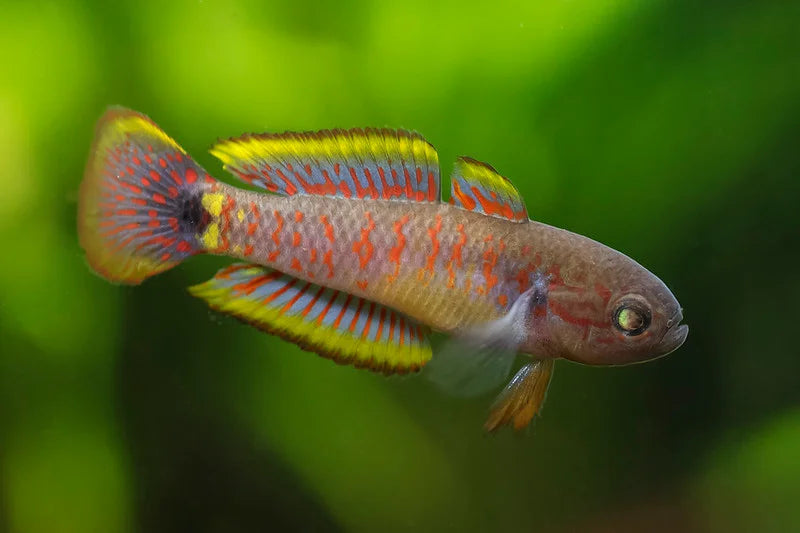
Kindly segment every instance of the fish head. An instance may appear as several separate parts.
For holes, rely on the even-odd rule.
[[[666,355],[680,347],[688,336],[688,326],[683,323],[682,307],[667,286],[657,277],[627,256],[598,244],[598,249],[583,262],[576,261],[571,271],[550,280],[544,321],[546,334],[540,337],[551,355],[587,364],[598,365],[621,365],[647,361]]]

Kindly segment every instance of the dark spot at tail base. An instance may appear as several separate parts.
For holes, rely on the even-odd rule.
[[[210,215],[204,208],[201,201],[202,193],[194,191],[184,191],[179,199],[180,203],[180,207],[179,224],[181,231],[188,233],[202,233],[210,220]]]

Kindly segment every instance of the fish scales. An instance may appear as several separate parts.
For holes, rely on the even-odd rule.
[[[529,227],[472,213],[445,204],[423,204],[301,196],[281,197],[248,191],[221,184],[212,194],[222,195],[222,212],[211,222],[219,225],[218,239],[206,250],[211,253],[226,254],[286,272],[306,281],[358,295],[394,308],[439,330],[450,331],[474,322],[492,319],[502,314],[526,287],[517,280],[530,260],[522,255]],[[525,250],[525,255],[532,256],[532,250]]]

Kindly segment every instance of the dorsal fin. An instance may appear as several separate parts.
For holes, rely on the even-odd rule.
[[[468,157],[459,157],[456,161],[451,179],[451,192],[450,203],[467,210],[481,213],[518,222],[528,222],[528,215],[522,197],[512,183],[506,178],[497,173],[494,168],[487,164]]]
[[[349,198],[395,199],[405,201],[436,202],[440,201],[440,178],[437,152],[421,135],[403,130],[383,129],[336,129],[315,132],[249,135],[217,142],[209,151],[223,162],[225,168],[246,182],[278,194],[290,196],[296,194],[337,196]]]

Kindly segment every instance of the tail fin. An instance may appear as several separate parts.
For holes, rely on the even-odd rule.
[[[205,182],[213,180],[180,147],[146,116],[123,108],[115,107],[109,109],[100,119],[80,190],[78,210],[78,231],[80,243],[93,270],[110,281],[135,285],[149,277],[173,267],[186,258],[201,251],[196,235],[200,232],[205,212],[200,202]]]

